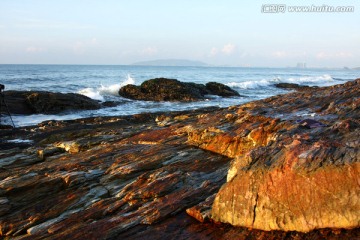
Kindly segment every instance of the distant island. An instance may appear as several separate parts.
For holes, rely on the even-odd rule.
[[[182,59],[162,59],[158,60],[144,61],[134,63],[130,65],[147,66],[183,66],[202,67],[209,66],[209,64],[199,61],[186,60]]]

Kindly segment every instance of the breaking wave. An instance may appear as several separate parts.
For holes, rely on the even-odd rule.
[[[130,84],[135,84],[135,80],[128,73],[127,79],[121,83],[105,86],[102,84],[97,88],[86,88],[79,91],[78,92],[78,93],[86,96],[93,99],[101,101],[105,101],[104,96],[109,95],[118,96],[118,92],[121,87]]]
[[[254,80],[250,81],[236,82],[230,82],[226,84],[230,87],[244,89],[260,89],[268,87],[276,83],[294,83],[302,85],[317,85],[321,86],[324,85],[334,84],[334,81],[339,81],[334,79],[331,75],[327,74],[319,76],[310,76],[294,78],[294,77],[283,79],[280,77],[275,77],[271,79]]]

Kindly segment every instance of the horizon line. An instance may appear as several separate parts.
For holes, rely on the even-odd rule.
[[[360,68],[360,67],[349,67],[345,66],[341,67],[328,67],[324,66],[320,67],[315,67],[308,66],[304,68],[293,66],[276,66],[278,67],[272,66],[248,66],[226,65],[213,65],[209,64],[205,66],[201,66],[181,65],[177,66],[175,65],[137,65],[136,63],[126,64],[106,64],[72,63],[0,63],[0,65],[42,65],[65,66],[114,66],[147,67],[185,67],[208,68],[264,68],[293,69],[303,70],[310,69],[331,69],[354,70],[359,70]]]

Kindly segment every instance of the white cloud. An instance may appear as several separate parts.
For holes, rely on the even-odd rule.
[[[225,45],[224,46],[219,48],[215,47],[212,47],[209,54],[210,57],[216,56],[220,54],[225,55],[232,55],[236,50],[236,46],[233,44],[230,43]]]
[[[229,44],[224,45],[221,51],[226,55],[230,55],[235,52],[236,48],[237,47],[233,44],[229,43]]]
[[[154,55],[158,53],[158,49],[155,47],[149,47],[142,49],[140,52],[141,55],[145,55],[150,56]]]
[[[37,53],[45,51],[43,50],[45,49],[38,47],[30,46],[28,47],[24,50],[28,53]]]
[[[348,52],[346,52],[340,51],[342,52],[332,53],[320,52],[316,54],[316,58],[319,59],[323,59],[340,58],[349,58],[353,56],[353,54]]]

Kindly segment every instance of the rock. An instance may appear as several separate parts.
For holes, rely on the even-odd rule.
[[[213,82],[209,83],[205,86],[201,84],[182,82],[175,79],[159,78],[144,81],[140,86],[136,86],[131,84],[124,86],[119,90],[119,95],[123,97],[137,100],[154,101],[196,101],[200,100],[205,99],[205,95],[210,94],[217,95],[225,97],[234,96],[240,96],[237,92],[226,86],[222,84]]]
[[[0,216],[1,216],[9,212],[11,208],[10,201],[5,197],[0,197]]]
[[[91,110],[100,108],[100,104],[95,100],[89,98],[85,96],[79,94],[69,93],[66,94],[62,93],[56,93],[41,91],[5,91],[4,94],[6,103],[7,103],[9,110],[12,114],[37,114],[35,113],[50,114],[59,113],[64,111],[75,110]]]
[[[66,152],[66,149],[59,147],[48,147],[44,149],[39,149],[37,153],[40,159],[44,160],[45,159],[50,156],[52,156],[58,153],[60,153],[64,152],[64,149]]]
[[[155,101],[195,101],[203,98],[199,90],[195,87],[186,84],[174,79],[159,78],[155,79],[152,79],[144,82],[138,87],[134,85],[127,85],[121,88],[119,91],[120,96],[124,97],[138,100]]]
[[[217,194],[214,194],[210,196],[202,202],[197,205],[190,208],[186,209],[187,214],[191,216],[197,220],[202,223],[209,221],[211,217],[211,207],[215,198],[215,195]]]
[[[326,124],[324,124],[318,121],[311,119],[306,119],[298,121],[300,126],[307,128],[313,128],[322,127],[326,127]]]
[[[303,91],[308,90],[315,89],[318,87],[316,86],[312,86],[312,87],[304,85],[301,85],[293,83],[278,83],[273,85],[276,86],[274,87],[285,89],[295,90],[299,91]]]
[[[206,84],[206,88],[210,93],[211,94],[220,96],[224,97],[239,96],[241,95],[238,92],[223,84],[215,82],[210,82]]]
[[[321,228],[359,228],[360,207],[358,203],[360,199],[359,177],[360,161],[359,143],[355,139],[360,139],[360,133],[358,127],[351,132],[342,130],[348,126],[358,126],[349,120],[339,124],[336,120],[350,117],[359,113],[348,107],[352,103],[348,102],[342,106],[338,105],[337,116],[330,121],[327,117],[327,109],[323,107],[323,112],[319,112],[320,118],[327,119],[326,125],[319,121],[311,119],[305,119],[298,122],[305,128],[291,127],[288,119],[285,125],[278,121],[270,128],[262,126],[259,137],[251,136],[257,125],[264,123],[254,119],[251,123],[254,127],[250,134],[242,140],[237,139],[238,145],[231,155],[235,157],[228,174],[228,182],[222,186],[215,199],[212,209],[212,220],[229,223],[233,225],[266,230],[298,231],[305,232]],[[360,79],[353,82],[328,88],[319,88],[316,94],[311,93],[286,95],[287,104],[280,106],[283,96],[261,101],[261,109],[278,105],[282,109],[297,109],[301,113],[303,106],[315,106],[331,100],[345,99],[343,95],[347,95],[347,101],[356,102],[356,93],[360,87]],[[254,142],[253,148],[243,143],[250,137]],[[243,122],[237,128],[249,128],[249,123]],[[211,144],[204,144],[204,149],[214,149]],[[226,140],[226,142],[235,142],[234,136],[232,140]],[[301,101],[300,105],[291,104]],[[220,147],[214,151],[223,151]],[[215,140],[206,140],[210,143]],[[252,111],[257,108],[253,106]],[[197,144],[201,144],[198,139]]]
[[[360,234],[359,183],[360,160],[359,141],[359,79],[345,84],[311,91],[296,92],[227,108],[207,108],[194,111],[140,114],[132,116],[102,117],[63,121],[50,121],[34,126],[0,131],[0,138],[13,143],[0,151],[0,234],[3,238],[26,239],[145,239],[190,239],[358,239]],[[31,140],[31,144],[24,146],[15,139]],[[312,119],[304,117],[315,112]]]

